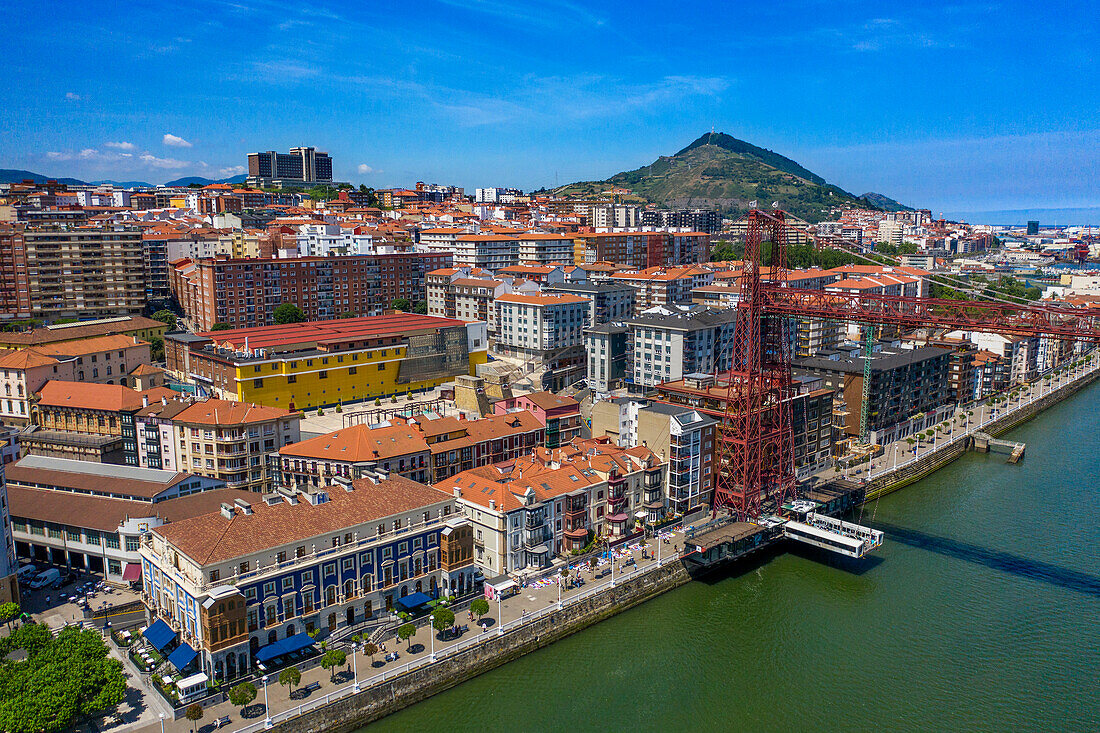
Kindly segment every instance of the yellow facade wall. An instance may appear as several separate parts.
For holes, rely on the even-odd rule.
[[[366,351],[314,356],[310,358],[248,365],[237,368],[237,400],[281,408],[307,409],[381,398],[429,389],[452,380],[456,374],[437,379],[398,384],[397,380],[400,362],[404,359],[405,346]],[[476,365],[486,363],[488,352],[482,350],[469,353],[469,374],[475,374]]]

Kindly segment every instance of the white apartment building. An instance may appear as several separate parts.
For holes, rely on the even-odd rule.
[[[714,311],[701,306],[670,306],[651,309],[626,322],[631,331],[628,341],[630,356],[629,372],[635,390],[643,390],[664,382],[681,380],[686,374],[699,373],[708,374],[729,368],[733,344],[733,335],[736,316],[735,310]]]
[[[542,265],[558,264],[565,265],[572,265],[574,261],[574,241],[572,236],[565,234],[558,234],[531,232],[518,235],[518,258],[520,262],[530,262]]]
[[[497,298],[495,302],[498,328],[497,346],[500,353],[527,356],[543,356],[546,352],[583,345],[583,330],[589,321],[590,300],[572,295],[543,295],[509,294]]]

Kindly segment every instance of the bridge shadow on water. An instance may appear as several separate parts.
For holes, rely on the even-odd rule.
[[[885,532],[885,542],[896,542],[991,568],[1033,580],[1046,583],[1100,598],[1100,578],[1054,564],[980,546],[950,538],[933,535],[917,530],[889,524],[876,523],[875,528]]]

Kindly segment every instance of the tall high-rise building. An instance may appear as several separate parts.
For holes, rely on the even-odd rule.
[[[1028,236],[1038,235],[1039,231],[1039,221],[1035,220],[1029,220],[1027,223],[1027,228],[1026,232]]]
[[[283,187],[316,183],[333,183],[332,160],[327,153],[318,151],[312,146],[293,147],[287,154],[271,151],[248,154],[248,185]]]

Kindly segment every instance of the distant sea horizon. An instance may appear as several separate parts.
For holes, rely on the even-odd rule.
[[[945,211],[944,216],[949,220],[964,221],[970,224],[1003,225],[1024,225],[1031,220],[1038,220],[1041,226],[1081,226],[1094,225],[1100,227],[1100,206],[1095,207],[1063,208],[1040,208],[976,211]]]

